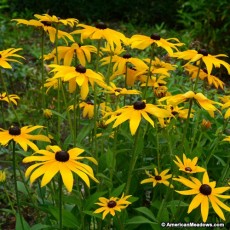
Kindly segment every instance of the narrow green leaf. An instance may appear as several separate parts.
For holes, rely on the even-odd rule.
[[[30,226],[29,225],[25,220],[22,215],[21,219],[20,217],[19,213],[16,213],[16,225],[15,229],[18,230],[30,230]],[[21,220],[22,217],[23,227],[21,221]]]
[[[145,215],[150,219],[155,222],[157,222],[157,220],[154,215],[151,211],[151,210],[145,207],[138,207],[140,208],[136,208],[135,210]]]
[[[153,222],[146,218],[142,216],[136,216],[132,218],[127,220],[128,221],[124,224],[130,225],[131,224],[137,224],[135,225],[144,224],[158,224],[155,222]]]
[[[120,196],[120,195],[124,190],[126,183],[124,183],[118,187],[112,191],[114,192],[111,193],[111,196],[117,197]]]

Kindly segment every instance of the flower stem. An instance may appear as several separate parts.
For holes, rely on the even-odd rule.
[[[16,198],[17,206],[17,210],[19,214],[21,225],[23,230],[24,230],[24,228],[22,216],[21,209],[21,205],[19,197],[18,189],[17,184],[17,173],[16,175],[17,162],[15,150],[15,141],[13,141],[13,168],[14,182],[15,190]]]
[[[61,175],[59,175],[59,182],[58,180],[59,186],[59,229],[62,230],[62,223],[63,225],[62,220],[62,186],[63,184]]]

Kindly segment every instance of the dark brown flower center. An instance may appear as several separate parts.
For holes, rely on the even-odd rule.
[[[80,64],[76,66],[75,70],[80,73],[85,73],[86,72],[86,68]]]
[[[146,106],[145,102],[143,101],[136,101],[133,105],[134,109],[137,110],[141,110],[145,108]]]
[[[158,180],[156,181],[162,180],[162,177],[158,175],[156,177],[155,175],[155,180]]]
[[[208,51],[205,49],[199,49],[198,52],[198,54],[202,54],[204,56],[208,56]]]
[[[101,22],[98,23],[94,26],[99,29],[102,29],[103,30],[107,28],[107,25],[105,23]]]
[[[41,21],[41,23],[45,26],[51,26],[52,25],[51,22],[45,21]]]
[[[118,88],[113,91],[117,92],[121,92],[123,90],[119,88]]]
[[[114,201],[112,200],[108,202],[107,206],[110,208],[113,208],[118,204]]]
[[[128,59],[132,57],[129,53],[127,53],[123,55],[123,58]]]
[[[189,167],[185,167],[185,171],[193,172],[191,171],[193,170]]]
[[[151,37],[151,39],[156,40],[160,40],[162,38],[157,34],[153,34],[149,37]]]
[[[69,160],[69,153],[66,151],[61,150],[61,151],[56,152],[55,157],[56,160],[60,162],[65,162]]]
[[[0,58],[2,58],[2,55],[0,53]]]
[[[9,134],[12,135],[17,136],[21,134],[21,128],[20,130],[19,126],[13,125],[11,126],[10,126],[9,130]]]
[[[208,195],[207,196],[211,194],[212,190],[212,189],[209,185],[205,184],[202,184],[200,187],[199,191],[204,195]]]

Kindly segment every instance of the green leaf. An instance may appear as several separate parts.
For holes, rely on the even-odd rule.
[[[24,184],[25,183],[20,182],[22,181],[17,181],[17,183],[18,191],[22,192],[24,195],[28,196],[28,193]]]
[[[40,230],[47,229],[47,228],[51,229],[51,226],[42,224],[38,223],[40,224],[33,225],[30,229],[31,230]]]
[[[16,225],[15,229],[18,230],[30,230],[30,226],[29,225],[25,220],[22,215],[20,219],[20,217],[19,213],[16,213]],[[22,219],[23,225],[22,227],[21,219]]]
[[[116,189],[115,188],[111,194],[111,196],[118,197],[123,191],[125,187],[126,183],[124,183],[118,187]]]
[[[132,218],[126,221],[128,222],[124,223],[128,225],[133,224],[137,224],[135,225],[144,224],[158,224],[155,222],[153,222],[146,218],[142,216],[136,216]]]
[[[140,212],[145,215],[150,219],[155,222],[157,222],[157,220],[154,215],[151,211],[151,210],[145,207],[141,207],[134,209],[139,212]]]
[[[106,151],[106,163],[108,168],[113,170],[114,169],[116,164],[115,153],[109,149]]]
[[[106,194],[106,192],[97,192],[91,195],[90,196],[90,197],[85,200],[84,204],[83,208],[84,206],[84,210],[89,210],[94,206],[97,201],[98,203],[98,198],[104,196],[102,195]]]
[[[81,129],[81,130],[78,135],[77,138],[77,142],[80,143],[81,143],[84,138],[88,135],[93,128],[93,125],[95,124],[91,123],[87,125],[86,125],[82,128]]]
[[[52,113],[64,119],[66,119],[66,113],[64,113],[62,114],[54,110],[51,110]]]
[[[102,214],[100,213],[97,214],[92,211],[84,211],[82,212],[93,217],[99,218],[102,219]]]

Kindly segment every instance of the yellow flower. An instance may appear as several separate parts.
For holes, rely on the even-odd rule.
[[[158,171],[155,167],[154,169],[155,175],[153,175],[146,171],[145,172],[148,176],[150,178],[145,179],[140,182],[141,184],[148,183],[153,183],[153,187],[155,187],[159,182],[159,184],[163,184],[167,186],[170,186],[170,188],[173,188],[173,185],[167,180],[172,177],[172,174],[168,174],[167,176],[167,172],[168,173],[170,169],[167,169],[163,171],[160,173],[158,173]]]
[[[130,38],[131,48],[135,48],[143,50],[150,46],[150,45],[155,44],[159,47],[161,47],[167,51],[170,55],[173,54],[173,50],[178,50],[177,47],[178,46],[182,46],[183,44],[182,42],[181,44],[177,38],[173,38],[165,39],[161,38],[160,36],[156,34],[152,34],[151,36],[139,35],[134,35]],[[170,41],[174,41],[178,43],[173,43]]]
[[[92,119],[94,115],[94,104],[90,101],[86,101],[88,102],[81,102],[80,104],[80,108],[83,108],[83,115],[82,113],[83,118],[89,117],[87,118]]]
[[[168,88],[165,86],[161,86],[161,85],[157,87],[156,86],[154,90],[154,94],[157,98],[161,98],[164,97],[171,94],[168,92]]]
[[[91,45],[80,45],[76,43],[72,43],[71,47],[62,46],[58,46],[57,48],[58,56],[58,62],[59,64],[62,59],[64,60],[64,65],[70,66],[72,62],[74,56],[75,54],[78,60],[79,60],[80,64],[84,66],[86,65],[86,59],[87,61],[87,62],[91,62],[91,53],[96,53],[97,51],[96,47],[95,47]],[[56,62],[55,57],[56,59],[56,49],[55,49],[48,55],[46,55],[45,60],[47,60],[54,59]]]
[[[54,89],[58,89],[59,85],[58,83],[58,79],[54,78],[49,78],[47,79],[46,80],[46,84],[45,82],[44,87],[48,88],[47,89],[46,92],[47,94],[50,89],[51,88],[53,87]]]
[[[220,97],[221,101],[225,104],[223,104],[221,109],[223,110],[227,108],[228,108],[225,113],[224,118],[226,119],[230,117],[230,96],[223,96],[225,97]]]
[[[11,21],[17,21],[17,24],[25,24],[25,25],[37,27],[43,29],[49,36],[51,42],[54,43],[56,38],[56,32],[57,34],[57,38],[60,39],[64,39],[66,43],[67,43],[66,37],[67,38],[71,41],[74,42],[74,40],[72,36],[68,33],[61,30],[59,29],[57,32],[56,28],[52,27],[52,22],[50,21],[42,21],[31,19],[32,20],[18,19],[14,19]]]
[[[17,100],[21,99],[19,98],[20,97],[15,94],[12,94],[7,96],[6,93],[7,92],[2,92],[4,93],[0,93],[0,101],[6,101],[8,103],[12,102],[13,103],[16,105],[17,105]]]
[[[16,62],[21,64],[22,63],[15,59],[16,58],[23,58],[23,59],[25,58],[15,53],[18,51],[23,49],[20,48],[14,49],[15,48],[11,48],[4,50],[0,51],[0,65],[1,67],[9,69],[13,67],[7,62]]]
[[[50,119],[52,116],[53,115],[51,110],[49,109],[44,109],[43,111],[43,115],[48,119]]]
[[[219,69],[222,64],[227,70],[230,75],[230,65],[226,62],[222,60],[218,59],[218,57],[227,57],[227,55],[222,54],[216,55],[212,56],[214,55],[209,54],[207,50],[203,49],[201,49],[197,51],[195,50],[188,50],[180,52],[175,53],[171,56],[181,59],[188,60],[188,62],[187,64],[194,62],[196,62],[202,60],[206,66],[208,75],[210,75],[212,71],[213,66]]]
[[[188,213],[192,212],[192,211],[200,205],[201,205],[201,213],[203,222],[206,222],[208,217],[209,209],[209,202],[210,202],[213,208],[216,213],[221,219],[225,220],[224,214],[223,213],[221,209],[222,208],[230,212],[230,208],[223,203],[223,202],[218,199],[221,198],[229,199],[230,197],[229,195],[220,195],[224,192],[230,189],[230,187],[222,187],[216,188],[216,183],[215,181],[211,182],[209,181],[209,177],[207,171],[205,171],[203,177],[202,182],[200,182],[197,178],[191,177],[191,180],[185,178],[181,176],[178,177],[180,178],[174,178],[172,179],[178,181],[181,183],[190,188],[190,190],[180,191],[175,191],[180,194],[185,195],[196,195],[191,202],[188,209]]]
[[[178,156],[175,156],[177,160],[178,161],[173,160],[176,165],[178,166],[180,171],[184,171],[184,172],[192,174],[192,173],[203,172],[205,171],[205,169],[199,166],[197,166],[198,157],[194,157],[192,160],[188,158],[187,158],[185,154],[183,154],[183,163]]]
[[[71,34],[80,34],[81,36],[81,41],[83,44],[83,40],[87,38],[89,38],[93,40],[97,40],[104,39],[108,42],[112,50],[114,50],[114,43],[117,47],[118,46],[120,45],[121,41],[125,40],[125,36],[121,33],[119,32],[108,28],[106,24],[102,22],[100,22],[96,24],[95,27],[87,25],[82,24],[78,24],[78,27],[82,27],[84,29],[79,29],[72,32]]]
[[[148,69],[148,67],[141,59],[132,57],[128,52],[121,57],[117,55],[113,56],[111,62],[114,63],[115,63],[113,67],[113,72],[118,71],[118,72],[122,72],[127,69],[126,68],[127,63],[131,63],[134,67],[134,68],[141,69]],[[101,58],[102,65],[109,64],[110,62],[110,58],[112,57],[106,57],[102,59]]]
[[[156,57],[155,56],[154,60],[152,60],[151,64],[154,69],[164,68],[165,69],[168,71],[169,71],[175,70],[176,65],[173,65],[169,63],[163,61]],[[150,64],[150,59],[148,58],[144,59],[143,60],[149,64]]]
[[[130,197],[132,196],[130,195],[124,196],[124,194],[123,193],[121,198],[115,197],[111,197],[108,199],[104,197],[100,197],[99,200],[101,202],[95,203],[100,206],[102,206],[101,207],[95,210],[94,213],[99,213],[103,212],[102,218],[103,220],[106,216],[106,215],[110,213],[113,216],[115,216],[115,211],[117,211],[121,212],[121,210],[127,208],[127,206],[131,204],[132,203],[126,200]]]
[[[41,141],[50,142],[50,139],[47,137],[43,135],[35,135],[29,134],[34,130],[42,128],[44,126],[25,126],[21,128],[20,127],[16,125],[11,125],[13,126],[10,126],[9,130],[5,130],[1,128],[0,129],[0,144],[2,145],[6,145],[12,140],[19,144],[23,149],[26,152],[29,145],[34,151],[38,151],[38,147],[32,142],[29,140],[34,140]]]
[[[142,117],[147,121],[154,127],[154,123],[152,119],[150,118],[148,114],[154,115],[155,117],[160,118],[171,117],[171,114],[166,110],[158,108],[156,105],[150,104],[146,104],[145,101],[137,101],[131,106],[126,106],[117,110],[113,112],[111,118],[106,121],[106,124],[108,124],[115,120],[116,120],[114,124],[113,123],[113,128],[117,127],[117,126],[126,121],[129,120],[129,125],[131,133],[133,136],[135,134],[139,125],[141,121]]]
[[[5,182],[6,178],[6,172],[4,170],[0,170],[0,182]]]
[[[77,148],[73,148],[67,151],[63,150],[58,146],[54,146],[48,146],[46,150],[38,150],[31,156],[26,157],[23,159],[23,163],[38,162],[28,167],[25,173],[25,176],[28,177],[30,176],[30,182],[32,183],[39,177],[43,175],[41,182],[42,187],[49,183],[54,176],[59,172],[60,172],[63,182],[68,191],[71,192],[72,190],[74,180],[73,179],[73,172],[77,174],[86,184],[90,188],[90,183],[89,178],[93,179],[94,181],[98,183],[98,180],[94,176],[93,171],[91,167],[85,164],[80,162],[81,160],[86,159],[92,162],[97,165],[97,161],[92,157],[86,157],[80,156],[84,151],[84,149]]]
[[[218,90],[219,86],[222,90],[224,87],[225,83],[218,78],[210,74],[209,76],[206,69],[200,69],[196,66],[188,64],[188,65],[185,66],[185,70],[187,70],[189,74],[190,74],[192,79],[195,79],[197,76],[199,70],[199,78],[202,80],[207,79],[209,86],[214,85]]]
[[[161,101],[167,100],[167,103],[174,106],[191,99],[195,100],[198,104],[210,114],[210,116],[214,117],[214,111],[219,110],[212,104],[222,105],[221,103],[211,100],[206,97],[201,93],[194,93],[193,91],[189,91],[183,94],[179,94],[172,96],[167,96],[158,100]]]
[[[210,124],[212,123],[208,120],[203,119],[201,124],[203,128],[208,129],[210,129],[212,124]]]
[[[81,87],[81,89],[80,93],[83,100],[86,99],[87,96],[89,92],[89,87],[88,83],[90,83],[93,87],[95,82],[100,85],[105,85],[102,75],[99,74],[90,69],[86,69],[85,67],[80,64],[75,67],[60,65],[52,64],[48,66],[54,69],[50,71],[55,73],[55,74],[52,79],[62,78],[64,82],[65,81],[69,81],[69,89],[70,93],[74,92],[76,89],[76,84]]]
[[[141,92],[137,90],[127,90],[126,88],[122,88],[116,87],[116,85],[112,82],[110,82],[110,86],[107,86],[106,89],[105,93],[114,94],[115,94],[115,96],[125,95],[134,94],[140,94]]]

